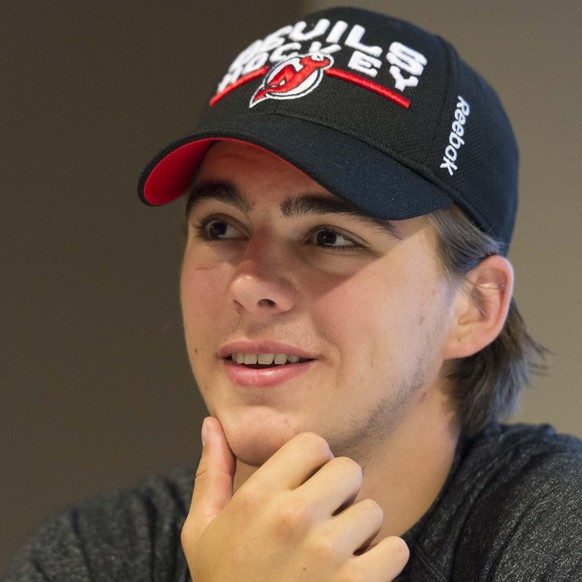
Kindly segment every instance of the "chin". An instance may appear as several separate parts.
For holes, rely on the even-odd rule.
[[[230,447],[237,460],[247,465],[257,467],[263,464],[278,450],[297,433],[288,429],[284,431],[284,425],[274,426],[270,423],[258,423],[256,421],[249,425],[236,423],[232,425],[226,422],[223,426]]]
[[[273,442],[272,439],[259,438],[257,439],[241,439],[236,437],[233,439],[228,439],[229,444],[233,453],[238,461],[249,466],[258,467],[264,464],[285,442],[277,443]]]

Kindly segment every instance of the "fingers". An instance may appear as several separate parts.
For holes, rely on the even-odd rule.
[[[310,432],[297,435],[284,445],[248,479],[233,496],[233,485],[236,463],[219,421],[209,417],[203,423],[203,451],[196,477],[191,508],[182,532],[182,543],[193,579],[254,581],[271,579],[273,571],[277,571],[280,580],[365,580],[369,582],[386,582],[395,578],[404,567],[408,559],[408,548],[400,538],[386,538],[373,547],[367,547],[382,528],[383,512],[376,502],[368,499],[354,502],[362,485],[362,470],[356,462],[346,457],[335,458],[324,439]]]
[[[362,469],[355,461],[346,457],[338,457],[328,462],[323,466],[307,481],[296,491],[303,500],[313,500],[317,505],[317,515],[322,519],[327,519],[354,501],[362,485]]]
[[[384,516],[381,507],[371,499],[363,499],[348,507],[326,524],[330,531],[327,537],[332,538],[338,551],[343,555],[348,555],[356,553],[369,546],[382,528]]]
[[[258,487],[266,494],[276,491],[296,489],[311,477],[320,468],[333,459],[333,455],[326,441],[321,437],[312,433],[301,433],[284,444],[265,464],[260,467],[247,483],[254,487]]]
[[[344,569],[348,571],[347,579],[362,580],[384,582],[395,579],[401,572],[404,568],[409,558],[409,549],[403,539],[395,536],[391,536],[383,539],[376,545],[364,553],[354,559],[345,565]]]
[[[219,421],[215,418],[208,417],[203,421],[202,434],[202,454],[196,475],[192,500],[188,518],[189,526],[189,536],[198,537],[206,527],[224,508],[232,497],[233,489],[233,482],[236,464]]]

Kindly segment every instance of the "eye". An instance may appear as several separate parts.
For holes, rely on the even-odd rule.
[[[356,249],[360,247],[356,242],[346,235],[341,233],[334,229],[327,227],[318,227],[310,232],[307,239],[307,242],[315,246],[336,249],[343,249],[347,250]]]
[[[202,220],[198,224],[194,225],[195,230],[198,238],[207,241],[214,241],[240,239],[244,236],[239,229],[224,218],[218,217],[209,217]]]

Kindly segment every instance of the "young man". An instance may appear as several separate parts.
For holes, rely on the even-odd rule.
[[[137,488],[87,502],[44,526],[16,560],[10,580],[106,580],[135,579],[215,581],[582,580],[579,537],[582,520],[582,446],[576,439],[556,435],[550,428],[500,425],[544,351],[529,337],[511,297],[513,272],[506,257],[516,214],[517,150],[510,125],[494,92],[444,41],[409,24],[360,10],[342,8],[320,12],[257,40],[236,58],[218,86],[196,132],[164,149],[145,170],[138,187],[143,201],[158,205],[188,193],[186,246],[181,277],[181,296],[187,347],[194,373],[210,414],[202,426],[203,452],[192,492],[193,471],[185,470],[149,480]]]

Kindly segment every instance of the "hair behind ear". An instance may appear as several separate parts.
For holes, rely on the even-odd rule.
[[[503,319],[504,323],[498,333],[492,333],[490,342],[483,342],[481,349],[458,357],[450,361],[448,375],[453,382],[453,395],[465,432],[473,435],[491,422],[510,415],[514,410],[519,394],[524,386],[529,384],[533,373],[542,373],[546,368],[545,359],[548,351],[531,337],[514,301],[509,292],[505,299],[507,314]],[[485,264],[496,256],[495,260],[502,259],[506,249],[503,244],[478,229],[458,207],[452,206],[427,215],[437,235],[438,241],[437,251],[445,274],[462,285],[471,283],[471,273],[481,264]],[[483,300],[487,295],[487,283],[478,279],[473,284],[475,304],[483,306]]]
[[[465,431],[469,434],[474,434],[491,422],[510,415],[514,412],[521,389],[530,383],[532,373],[543,373],[546,368],[545,359],[547,350],[531,338],[513,298],[510,303],[505,325],[498,336],[481,350],[470,356],[451,361],[448,373],[448,377],[454,380],[453,394]]]

